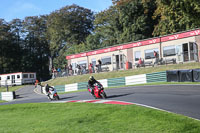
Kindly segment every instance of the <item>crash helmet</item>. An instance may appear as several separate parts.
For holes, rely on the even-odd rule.
[[[89,79],[91,81],[95,78],[92,76],[90,76]]]

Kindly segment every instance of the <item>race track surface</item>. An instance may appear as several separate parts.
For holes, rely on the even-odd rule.
[[[147,105],[148,106],[150,106],[164,110],[191,117],[200,120],[200,85],[159,85],[157,86],[137,86],[118,88],[106,89],[105,91],[108,97],[107,99],[109,100],[113,100],[129,102]],[[18,98],[13,101],[5,103],[0,103],[0,105],[12,104],[31,103],[46,102],[50,102],[45,95],[35,93],[34,88],[34,86],[27,86],[17,91],[16,92],[17,97]],[[59,95],[61,99],[61,101],[78,100],[84,100],[95,99],[89,94],[90,93],[86,91],[84,92],[77,92]]]

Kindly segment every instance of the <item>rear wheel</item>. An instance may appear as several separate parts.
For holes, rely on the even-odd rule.
[[[103,99],[106,99],[107,97],[105,92],[103,91],[101,94]]]
[[[55,100],[59,100],[60,99],[58,95],[56,95],[55,98]]]

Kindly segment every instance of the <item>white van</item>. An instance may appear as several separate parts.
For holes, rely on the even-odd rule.
[[[17,73],[1,74],[0,75],[0,86],[1,86],[10,85],[8,86],[15,85],[30,84],[34,83],[36,79],[36,73],[34,72],[17,72]]]

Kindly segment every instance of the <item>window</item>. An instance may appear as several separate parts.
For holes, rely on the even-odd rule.
[[[135,61],[136,61],[140,60],[138,59],[141,58],[141,52],[140,51],[136,51],[135,54]]]
[[[87,61],[85,60],[81,61],[79,61],[78,63],[82,68],[83,66],[87,68]]]
[[[165,46],[167,47],[163,47],[163,56],[165,57],[169,56],[173,56],[176,55],[175,50],[175,46]]]
[[[11,79],[10,78],[10,76],[7,76],[7,80]]]
[[[23,78],[28,78],[28,74],[23,74]]]
[[[18,80],[20,77],[20,75],[17,75]]]
[[[96,67],[96,59],[92,59],[91,61],[94,67],[95,65]]]
[[[102,65],[107,65],[111,64],[111,57],[104,57],[101,59]]]
[[[74,71],[76,67],[76,63],[72,63],[72,68]]]
[[[30,78],[34,78],[34,74],[30,74]]]
[[[0,79],[1,81],[1,76]]]
[[[156,51],[158,55],[159,58],[159,50],[157,49],[148,49],[150,50],[145,50],[145,59],[150,59],[155,58],[154,55],[154,51]]]

